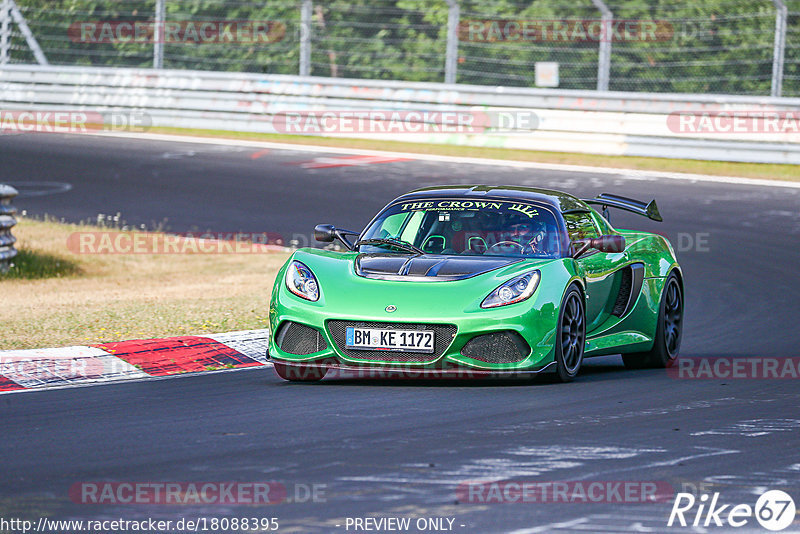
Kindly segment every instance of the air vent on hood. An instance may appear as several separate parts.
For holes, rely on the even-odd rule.
[[[362,254],[356,258],[355,265],[356,273],[362,277],[379,279],[419,281],[443,281],[460,280],[472,277],[522,261],[517,258],[468,256],[464,257],[427,254],[417,256],[402,254]]]

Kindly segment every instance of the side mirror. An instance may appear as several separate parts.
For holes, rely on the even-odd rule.
[[[624,251],[626,246],[626,241],[624,236],[618,235],[604,235],[599,237],[575,242],[575,251],[572,257],[576,258],[585,253],[590,247],[606,253],[619,253]]]
[[[314,227],[314,236],[317,241],[324,242],[328,243],[333,241],[336,237],[336,229],[333,225],[329,224],[320,224]]]
[[[330,224],[320,224],[315,227],[314,232],[314,236],[317,241],[328,243],[338,239],[349,250],[354,250],[354,244],[349,241],[345,236],[358,236],[360,233],[342,229],[339,229]]]
[[[602,252],[611,253],[619,253],[624,251],[626,246],[626,241],[624,236],[618,235],[605,235],[589,240],[589,246]]]

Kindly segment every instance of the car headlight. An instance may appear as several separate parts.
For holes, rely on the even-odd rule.
[[[487,296],[481,304],[481,308],[492,308],[516,303],[527,299],[533,294],[538,286],[540,275],[539,271],[532,271],[504,283]]]
[[[294,294],[306,300],[315,301],[319,300],[319,287],[316,278],[310,269],[304,264],[298,261],[292,261],[286,270],[285,281],[288,290]]]

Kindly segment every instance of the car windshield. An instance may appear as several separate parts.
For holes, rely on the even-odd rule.
[[[387,207],[373,222],[363,235],[361,240],[387,240],[381,243],[372,242],[358,246],[360,251],[370,253],[385,252],[410,253],[410,247],[402,248],[391,243],[398,240],[413,246],[425,253],[451,255],[486,255],[552,258],[561,256],[562,238],[555,214],[550,207],[543,204],[521,201],[448,199],[438,198],[400,202]]]

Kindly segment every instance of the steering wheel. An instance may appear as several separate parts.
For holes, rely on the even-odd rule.
[[[538,246],[544,239],[545,235],[543,231],[536,233],[533,238],[531,238],[523,248],[523,252],[525,248],[530,248],[532,253],[536,253],[541,252],[538,250]]]
[[[521,255],[524,251],[527,245],[522,245],[514,241],[508,240],[503,240],[505,241],[500,241],[490,246],[487,250],[487,252],[490,251],[496,247],[503,245],[509,245],[519,247]]]
[[[504,245],[507,246],[509,245],[519,247],[520,254],[524,254],[526,249],[530,249],[532,253],[539,253],[538,246],[544,238],[544,232],[540,231],[524,245],[514,241],[508,240],[500,241],[489,247],[487,251],[489,251],[496,247]]]

